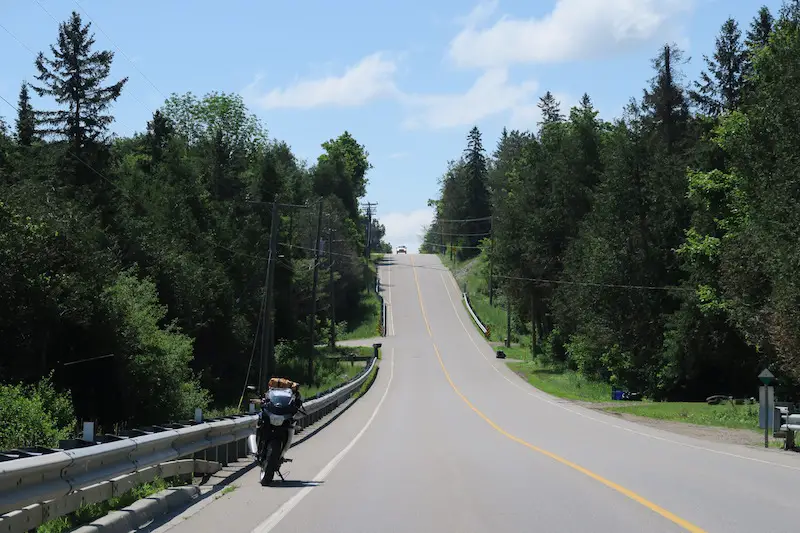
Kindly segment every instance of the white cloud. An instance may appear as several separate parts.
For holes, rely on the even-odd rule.
[[[490,69],[480,76],[469,90],[464,94],[408,95],[402,99],[412,109],[411,114],[404,124],[408,128],[428,127],[434,129],[467,126],[472,125],[480,120],[499,113],[520,109],[535,104],[535,94],[538,88],[538,83],[534,81],[526,81],[516,85],[509,83],[507,69]]]
[[[391,243],[394,248],[401,245],[407,245],[409,253],[417,253],[421,244],[423,235],[423,228],[431,223],[433,219],[433,208],[426,208],[408,212],[394,212],[383,215],[380,218],[381,223],[386,227],[386,233],[385,240]]]
[[[477,27],[498,7],[496,0],[478,5],[465,19],[462,31],[451,41],[448,54],[455,64],[462,67],[490,68],[527,63],[554,63],[606,56],[659,40],[681,40],[678,17],[691,9],[694,0],[558,0],[552,11],[542,18],[519,19],[503,16],[492,26],[482,29]]]
[[[393,97],[399,94],[394,82],[394,77],[397,67],[395,61],[386,58],[381,52],[367,56],[340,75],[331,75],[320,79],[299,81],[283,89],[276,88],[264,93],[257,89],[262,76],[257,77],[255,81],[246,87],[243,92],[244,97],[256,105],[265,109],[287,108],[304,109],[327,106],[332,107],[352,107],[361,105],[380,98]]]

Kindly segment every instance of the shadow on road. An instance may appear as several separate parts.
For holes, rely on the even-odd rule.
[[[264,488],[292,488],[315,487],[324,484],[324,481],[312,481],[290,480],[284,481],[273,481],[269,486]]]

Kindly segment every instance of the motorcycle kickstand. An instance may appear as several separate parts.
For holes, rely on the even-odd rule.
[[[285,478],[284,477],[281,473],[280,470],[276,470],[276,473],[280,476],[281,480],[285,482]]]

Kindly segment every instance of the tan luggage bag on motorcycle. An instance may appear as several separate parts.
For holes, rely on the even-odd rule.
[[[268,386],[270,388],[292,389],[295,393],[300,385],[298,383],[285,378],[274,377],[269,379]]]

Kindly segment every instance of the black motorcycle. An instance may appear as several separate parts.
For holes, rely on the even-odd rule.
[[[265,486],[271,483],[276,472],[284,480],[283,476],[279,470],[281,464],[292,461],[284,457],[293,442],[297,420],[296,416],[298,412],[304,414],[301,396],[290,389],[273,388],[269,390],[262,405],[257,424],[256,433],[257,454],[256,459],[260,467],[260,484]]]

